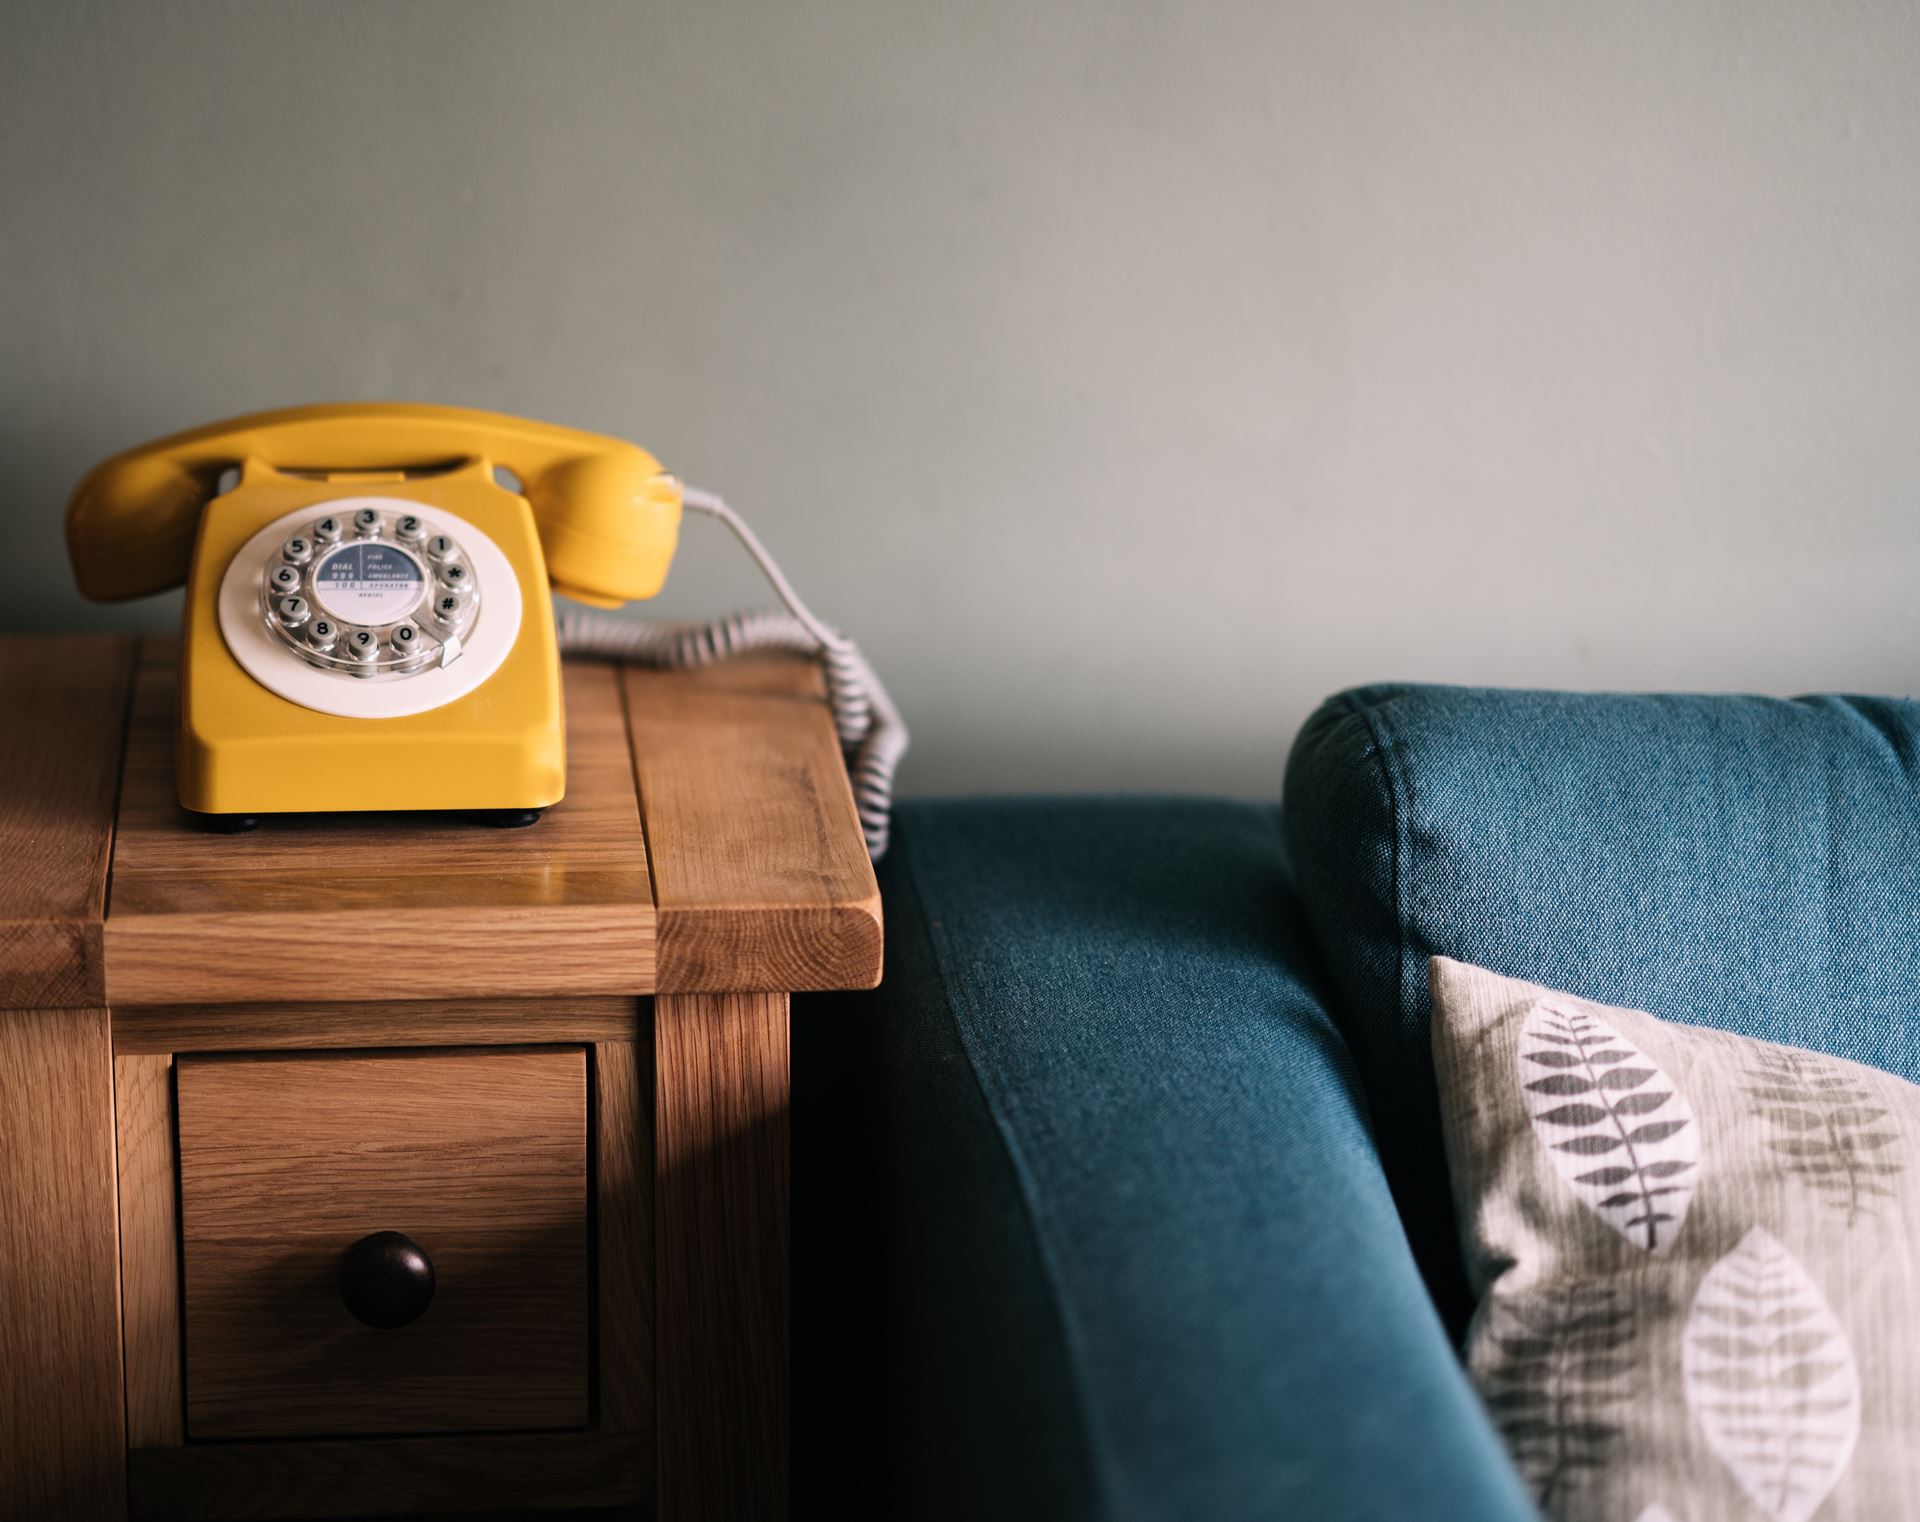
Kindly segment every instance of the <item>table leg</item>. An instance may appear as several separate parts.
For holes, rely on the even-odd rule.
[[[655,998],[657,1351],[657,1515],[660,1522],[756,1522],[789,1514],[790,1410],[789,1000],[785,994],[718,995],[690,994]]]
[[[107,1012],[103,1009],[0,1010],[0,1522],[101,1522],[126,1516],[124,1422],[121,1364],[112,1061]]]

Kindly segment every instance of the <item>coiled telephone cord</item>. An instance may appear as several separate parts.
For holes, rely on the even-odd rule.
[[[829,704],[848,765],[856,809],[870,855],[877,862],[887,850],[894,776],[910,742],[908,730],[873,668],[853,642],[817,618],[806,606],[775,561],[744,521],[718,496],[690,486],[683,489],[683,507],[719,519],[747,549],[784,605],[784,609],[747,610],[708,622],[678,623],[629,619],[586,609],[568,609],[558,620],[559,644],[564,653],[598,656],[667,669],[696,668],[748,653],[781,652],[821,657]]]

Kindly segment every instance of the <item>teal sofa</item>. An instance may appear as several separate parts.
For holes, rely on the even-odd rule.
[[[1897,699],[1616,696],[1385,686],[1340,694],[1309,720],[1293,748],[1278,806],[1203,800],[917,802],[902,808],[882,881],[888,909],[887,981],[878,993],[803,1001],[795,1019],[796,1499],[806,1514],[1074,1519],[1531,1518],[1536,1514],[1461,1368],[1457,1350],[1470,1313],[1446,1175],[1427,1038],[1426,957],[1439,952],[1607,1002],[1838,1053],[1920,1080],[1920,706]]]

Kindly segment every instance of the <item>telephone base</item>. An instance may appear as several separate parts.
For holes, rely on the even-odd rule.
[[[256,468],[204,511],[188,592],[186,639],[182,647],[177,793],[183,806],[210,815],[523,812],[549,807],[565,793],[565,745],[560,670],[550,602],[545,596],[521,599],[520,588],[544,588],[546,575],[536,524],[526,500],[503,490],[479,467],[382,485],[379,509],[361,506],[376,499],[342,496],[342,486]],[[252,573],[240,578],[247,616],[223,621],[220,602],[240,553],[263,533],[312,523],[316,532],[294,537],[319,542],[322,520],[337,528],[363,510],[387,515],[375,543],[393,549],[391,514],[412,504],[472,559],[481,611],[463,652],[450,667],[366,679],[309,667],[267,638]],[[501,643],[497,663],[473,689],[409,712],[408,694],[447,672],[469,668],[489,637]],[[262,647],[303,680],[280,690],[242,662],[229,635],[247,652]]]

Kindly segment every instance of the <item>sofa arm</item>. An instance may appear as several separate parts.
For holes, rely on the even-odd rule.
[[[886,983],[878,993],[804,1001],[795,1020],[798,1493],[900,1516],[1098,1518],[1533,1517],[1423,1289],[1379,1167],[1347,1053],[1323,1011],[1269,808],[1217,802],[946,803],[904,807],[884,879],[888,927]]]

